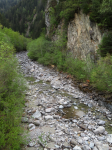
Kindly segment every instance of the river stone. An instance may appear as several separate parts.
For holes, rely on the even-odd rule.
[[[21,120],[22,123],[28,123],[28,118],[26,117],[22,117]]]
[[[77,145],[77,143],[75,139],[71,139],[70,143],[74,145]]]
[[[27,145],[30,147],[36,146],[35,145],[36,143],[35,142],[31,142]]]
[[[85,145],[81,148],[84,150],[90,150],[91,148],[87,145]]]
[[[98,150],[95,146],[93,149],[94,150]]]
[[[112,134],[108,134],[107,137],[107,142],[112,143]]]
[[[98,137],[99,142],[100,141],[104,141],[105,139],[104,135],[103,137]]]
[[[55,109],[53,108],[48,108],[44,111],[47,113],[49,113],[53,111]]]
[[[75,119],[71,121],[74,123],[76,123],[79,122]]]
[[[105,123],[105,121],[101,120],[99,120],[98,123],[98,125],[104,125]]]
[[[39,126],[40,125],[40,121],[37,120],[33,122],[35,124],[33,125]]]
[[[91,141],[89,146],[91,146],[89,147],[93,149],[94,145],[93,141],[92,143]]]
[[[103,144],[100,142],[96,141],[95,144],[98,149],[99,150],[109,150],[109,148],[108,144]]]
[[[95,131],[94,129],[94,133],[97,134],[101,134],[105,132],[105,128],[103,126],[99,126]]]
[[[77,145],[72,149],[75,150],[83,150],[78,146]]]
[[[45,120],[48,120],[53,119],[53,116],[47,115],[49,116],[45,116]]]
[[[64,108],[61,104],[59,107],[59,109],[63,109]]]
[[[74,106],[74,109],[78,109],[78,107],[76,106]]]
[[[31,130],[35,129],[35,125],[33,124],[29,124],[28,129]]]
[[[59,119],[61,117],[58,115],[54,115],[53,118],[55,119]]]
[[[38,119],[41,117],[41,113],[37,110],[36,111],[32,116],[33,118]]]
[[[79,139],[78,140],[79,145],[80,144],[84,143],[83,142],[81,138]]]

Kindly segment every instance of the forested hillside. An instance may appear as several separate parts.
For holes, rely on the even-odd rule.
[[[10,25],[9,26],[9,22],[2,13],[1,15],[0,13],[0,24],[2,24],[2,26],[9,27]]]
[[[56,0],[50,2],[50,10],[51,20],[51,24],[56,25],[58,25],[61,19],[64,19],[67,24],[71,19],[75,18],[74,17],[74,14],[79,12],[81,10],[84,12],[82,13],[89,15],[90,20],[93,22],[97,22],[100,27],[104,27],[107,28],[112,29],[112,23],[111,25],[112,15],[112,0],[59,0],[58,6]]]
[[[14,6],[21,0],[0,0],[0,12],[3,13],[4,13],[8,10],[13,6]]]
[[[20,1],[17,5],[13,7],[8,11],[7,12],[5,16],[7,17],[5,18],[8,18],[11,24],[11,28],[16,31],[20,31],[19,32],[24,34],[25,36],[35,38],[39,36],[42,30],[41,29],[45,27],[45,23],[44,19],[45,20],[44,16],[45,4],[46,4],[45,0],[23,0],[21,1]]]

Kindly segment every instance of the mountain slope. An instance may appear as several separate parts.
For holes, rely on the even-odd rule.
[[[13,6],[14,6],[21,0],[0,0],[0,12],[3,13],[4,13],[8,10]]]
[[[45,2],[46,4],[45,0],[23,0],[21,1],[15,6],[10,9],[6,14],[7,15],[5,15],[7,19],[9,19],[10,24],[11,22],[11,28],[16,31],[20,31],[19,32],[24,34],[27,37],[37,38],[40,34],[42,30],[41,28],[44,28],[45,26],[44,12],[45,8]]]

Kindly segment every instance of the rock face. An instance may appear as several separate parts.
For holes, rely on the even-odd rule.
[[[83,59],[86,59],[87,56],[90,55],[91,59],[95,59],[95,53],[98,48],[99,42],[100,44],[101,38],[102,36],[100,31],[97,25],[98,24],[92,23],[91,22],[89,18],[90,17],[86,15],[81,12],[79,14],[75,14],[74,20],[71,21],[68,26],[68,40],[67,44],[68,50],[72,52],[73,56],[76,57]]]
[[[69,22],[67,29],[67,34],[68,40],[67,42],[68,52],[71,52],[73,57],[76,58],[76,57],[82,59],[87,59],[85,58],[89,57],[93,60],[95,60],[96,56],[96,51],[101,40],[102,36],[102,35],[98,26],[96,23],[92,23],[89,18],[89,15],[86,15],[82,13],[82,11],[81,10],[78,14],[76,13],[74,14],[74,18],[73,20]],[[50,30],[50,12],[49,14],[50,2],[52,0],[48,0],[48,1],[45,13],[45,21],[47,29],[47,34],[46,34],[49,38]],[[63,30],[64,21],[62,20],[61,19],[60,23],[57,28],[54,35],[50,38],[54,41],[58,40],[62,34]]]
[[[45,22],[47,29],[47,35],[49,35],[50,23],[50,17],[49,10],[50,6],[49,5],[51,0],[48,0],[47,2],[47,6],[45,12]]]

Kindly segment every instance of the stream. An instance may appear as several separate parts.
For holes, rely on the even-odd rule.
[[[112,150],[112,114],[110,110],[103,105],[103,103],[100,103],[92,98],[92,96],[83,92],[76,86],[71,78],[67,78],[67,74],[60,73],[53,68],[46,67],[42,65],[37,62],[31,61],[27,56],[27,52],[21,52],[16,54],[23,73],[27,82],[28,90],[26,91],[26,95],[24,111],[23,115],[21,120],[23,128],[28,131],[27,140],[27,145],[23,146],[22,150]]]

